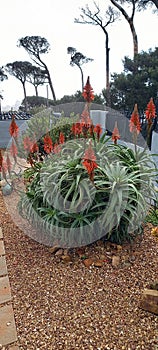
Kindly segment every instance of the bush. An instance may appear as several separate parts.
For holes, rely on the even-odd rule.
[[[88,174],[83,164],[84,151],[89,146],[89,140],[71,140],[62,146],[60,154],[49,155],[45,160],[32,170],[31,177],[31,181],[27,186],[27,192],[22,196],[19,206],[20,214],[24,216],[37,228],[47,233],[51,243],[57,241],[63,247],[65,243],[69,246],[80,246],[88,244],[97,240],[102,237],[106,239],[120,244],[126,241],[132,240],[136,235],[142,233],[142,223],[146,215],[147,209],[147,196],[151,195],[153,186],[152,181],[153,172],[151,169],[151,161],[149,157],[146,153],[140,151],[135,155],[134,151],[122,145],[115,145],[109,142],[109,138],[102,138],[97,144],[94,139],[92,145],[95,152],[98,166],[94,172],[94,182],[90,181]],[[30,175],[30,170],[26,170],[25,176]]]

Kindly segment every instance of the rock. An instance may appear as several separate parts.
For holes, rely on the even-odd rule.
[[[94,264],[94,260],[89,258],[90,259],[85,259],[83,260],[83,264],[88,268],[92,265]]]
[[[55,256],[58,256],[59,257],[63,255],[63,249],[60,249],[56,251]]]
[[[144,310],[155,314],[158,315],[158,291],[153,289],[144,289],[141,300],[139,304],[139,307]]]
[[[119,265],[120,261],[120,257],[118,256],[112,256],[112,265],[113,267],[117,267]]]
[[[2,193],[4,196],[9,195],[12,193],[13,189],[11,185],[10,184],[6,184],[6,185],[2,187]]]
[[[122,255],[122,259],[121,257],[123,263],[129,263],[130,259],[129,255],[128,254],[126,255]]]
[[[49,252],[52,254],[54,254],[61,248],[58,246],[54,246],[49,248]]]
[[[80,258],[85,255],[85,247],[80,247],[82,248],[77,248],[76,252],[77,254]]]
[[[6,180],[5,179],[1,179],[0,182],[0,187],[4,187],[6,184]]]
[[[100,260],[104,261],[108,260],[107,259],[106,255],[102,255],[104,254],[100,255]]]
[[[66,263],[72,262],[72,260],[70,256],[68,255],[62,255],[61,258],[65,264]]]
[[[122,246],[121,245],[117,245],[117,250],[120,251],[122,250]]]
[[[102,267],[103,265],[103,261],[101,260],[98,260],[94,261],[94,266],[97,267]]]

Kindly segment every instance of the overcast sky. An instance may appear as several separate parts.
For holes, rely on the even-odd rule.
[[[77,0],[43,0],[0,0],[1,9],[0,28],[0,41],[1,45],[0,66],[15,61],[30,61],[29,56],[25,50],[17,47],[17,42],[19,38],[29,35],[38,35],[44,37],[48,40],[51,49],[49,53],[42,56],[50,71],[55,91],[56,97],[60,98],[64,95],[74,94],[77,90],[81,90],[81,78],[79,69],[70,66],[70,55],[67,54],[67,47],[70,46],[74,47],[86,56],[94,59],[94,61],[84,65],[83,67],[85,82],[88,75],[90,76],[91,84],[95,93],[99,94],[105,86],[105,36],[100,28],[92,25],[83,25],[74,23],[74,18],[79,16],[81,7],[88,3],[90,7],[93,1]],[[122,72],[122,60],[125,55],[132,58],[133,52],[133,45],[131,33],[127,22],[120,16],[120,20],[108,27],[110,52],[110,72]],[[149,9],[136,14],[135,25],[138,36],[139,52],[146,51],[150,48],[154,49],[158,44],[158,16]],[[23,92],[21,83],[15,78],[9,75],[8,81],[0,83],[0,91],[4,98],[2,102],[2,110],[7,105],[13,106],[17,100],[21,102],[23,98]],[[104,13],[109,0],[97,0]],[[34,87],[30,84],[26,84],[27,95],[34,95]],[[46,97],[46,86],[39,88],[39,95]],[[49,92],[49,98],[52,98],[50,91]]]

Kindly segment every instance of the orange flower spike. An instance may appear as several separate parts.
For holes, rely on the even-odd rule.
[[[82,164],[83,164],[83,165],[86,169],[89,175],[91,181],[95,180],[94,179],[94,169],[98,167],[97,163],[96,162],[96,157],[92,148],[91,142],[90,141],[88,149],[86,150],[85,151]]]
[[[75,124],[73,122],[71,129],[72,134],[76,135],[75,134]]]
[[[32,144],[30,149],[31,153],[35,153],[38,152],[39,148],[37,142],[36,142],[32,143]]]
[[[145,112],[146,118],[148,122],[148,124],[152,124],[152,119],[156,117],[156,109],[155,105],[153,101],[153,98],[150,98],[150,100],[148,104],[147,105],[146,111]]]
[[[89,128],[92,123],[92,121],[90,117],[89,111],[88,104],[86,103],[83,111],[81,115],[81,123],[84,124],[86,124]]]
[[[89,130],[90,135],[93,136],[94,134],[94,126],[95,125],[91,124]]]
[[[115,124],[112,135],[112,139],[114,142],[114,144],[117,144],[117,140],[121,138],[120,137],[119,131],[117,126],[117,122],[116,120]]]
[[[57,143],[53,145],[55,146],[54,147],[53,150],[55,154],[56,154],[60,153],[61,149],[60,145]]]
[[[87,102],[89,103],[94,100],[94,93],[92,88],[90,84],[90,80],[89,76],[88,76],[86,84],[84,87],[82,95]]]
[[[137,105],[138,104],[135,104],[133,112],[131,116],[129,124],[130,130],[130,132],[133,132],[131,133],[136,132],[138,135],[141,129],[141,126],[139,116]]]
[[[65,137],[63,133],[61,132],[60,131],[59,140],[59,144],[64,144],[65,140]]]
[[[15,121],[15,117],[13,114],[11,123],[9,129],[9,131],[11,136],[16,137],[18,136],[19,128]]]
[[[82,131],[82,124],[80,122],[76,122],[74,126],[74,135],[76,136],[77,135],[81,135]]]
[[[23,141],[23,145],[25,150],[28,152],[30,152],[32,146],[32,142],[29,136],[26,136]]]
[[[53,145],[51,137],[47,134],[44,138],[44,151],[47,153],[51,153],[53,149]]]
[[[102,133],[102,129],[100,124],[96,124],[95,129],[94,127],[94,131],[97,135],[97,140],[99,141],[101,133]]]

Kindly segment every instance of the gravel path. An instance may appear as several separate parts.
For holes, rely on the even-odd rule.
[[[3,230],[8,272],[10,281],[20,350],[96,350],[134,350],[138,349],[153,350],[158,350],[158,317],[139,308],[139,302],[143,288],[158,279],[158,259],[157,255],[158,241],[150,233],[151,225],[145,225],[143,240],[135,243],[132,248],[127,245],[122,247],[98,242],[82,250],[73,250],[68,259],[62,259],[59,250],[57,255],[51,253],[50,249],[34,241],[25,235],[13,222],[4,206],[2,195],[0,190],[0,224]],[[101,268],[93,265],[86,267],[81,255],[91,259],[102,261]],[[119,266],[112,266],[112,256],[120,256]]]

